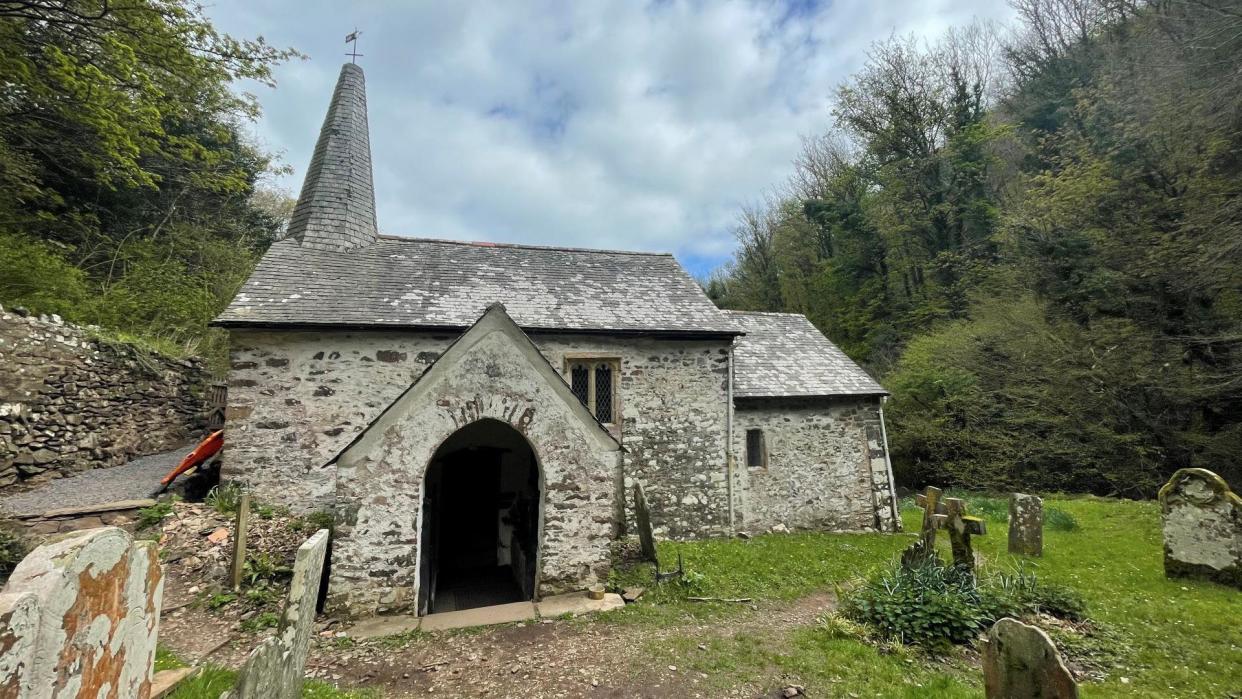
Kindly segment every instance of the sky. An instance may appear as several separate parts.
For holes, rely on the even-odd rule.
[[[359,28],[358,63],[365,69],[379,228],[388,235],[671,252],[696,276],[703,276],[731,258],[738,212],[787,180],[803,138],[829,131],[835,87],[864,64],[869,44],[896,35],[935,39],[947,29],[982,18],[1007,22],[1013,14],[1003,0],[791,0],[757,2],[605,1],[547,2],[220,0],[205,10],[219,29],[240,38],[262,37],[277,47],[294,47],[309,57],[276,68],[276,87],[238,86],[255,94],[264,110],[250,134],[293,170],[268,183],[296,197],[346,50],[345,34]]]

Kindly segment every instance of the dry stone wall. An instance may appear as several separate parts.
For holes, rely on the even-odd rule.
[[[331,506],[334,497],[337,469],[328,463],[440,356],[458,334],[417,332],[280,332],[233,330],[225,477],[249,482],[259,498],[303,511]],[[727,527],[728,508],[726,474],[728,343],[645,339],[597,338],[562,335],[533,335],[533,341],[558,373],[564,374],[566,357],[594,356],[620,359],[620,426],[613,432],[625,446],[626,487],[638,479],[644,483],[652,506],[653,523],[659,535],[681,537],[721,531]]]
[[[740,528],[767,529],[781,525],[787,528],[846,530],[873,529],[892,532],[897,526],[892,503],[892,490],[880,424],[879,402],[876,398],[814,399],[751,399],[740,401],[734,419],[734,450],[738,464],[737,475],[740,505],[736,525]],[[762,429],[767,455],[766,466],[750,468],[746,462],[746,432],[751,429]]]
[[[133,457],[167,450],[184,444],[200,430],[204,411],[203,396],[209,376],[197,360],[176,360],[146,354],[124,345],[101,342],[85,329],[66,323],[56,316],[31,317],[22,312],[0,309],[0,438],[0,487],[58,477],[79,471],[122,464]]]

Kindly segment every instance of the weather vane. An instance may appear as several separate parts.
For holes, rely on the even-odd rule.
[[[357,40],[362,32],[356,29],[345,37],[345,42],[348,44],[353,44],[350,51],[351,52],[344,54],[351,57],[351,62],[356,64],[356,58],[364,55],[357,53]]]

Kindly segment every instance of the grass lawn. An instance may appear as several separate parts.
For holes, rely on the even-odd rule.
[[[193,677],[184,681],[169,695],[169,699],[219,699],[222,693],[233,687],[237,676],[236,672],[223,667],[207,664]],[[341,690],[329,684],[314,680],[306,680],[302,693],[303,699],[377,699],[381,696],[378,692]],[[156,671],[184,667],[185,663],[164,648],[158,648],[155,666]]]
[[[1211,583],[1164,579],[1159,510],[1157,503],[1083,498],[1046,498],[1045,508],[1059,510],[1058,524],[1078,522],[1074,531],[1045,529],[1045,556],[1027,563],[1042,579],[1074,587],[1088,600],[1090,618],[1099,625],[1099,633],[1073,652],[1093,655],[1107,676],[1082,687],[1084,697],[1242,697],[1242,592]],[[817,627],[802,627],[772,637],[746,632],[709,638],[675,637],[652,642],[651,650],[661,661],[706,673],[721,687],[743,684],[769,689],[783,682],[802,684],[819,696],[982,697],[981,674],[966,651],[930,655],[887,644],[876,646]],[[674,561],[681,552],[697,595],[717,597],[752,597],[759,603],[791,599],[841,584],[886,564],[913,538],[910,534],[898,536],[805,533],[761,536],[753,539],[660,544],[662,561]],[[655,604],[637,605],[609,615],[614,622],[662,625],[694,619],[714,620],[725,626],[737,605],[688,602],[664,590],[655,596]],[[1019,561],[1006,553],[1006,527],[1000,502],[976,499],[971,510],[989,515],[989,535],[974,538],[989,570],[1015,567]],[[922,511],[907,505],[902,511],[907,532],[917,531]],[[650,585],[649,569],[622,574],[622,581]]]

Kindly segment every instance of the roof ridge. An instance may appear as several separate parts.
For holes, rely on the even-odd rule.
[[[777,316],[789,316],[807,318],[804,313],[788,312],[756,311],[752,311],[732,309],[719,309],[724,312],[739,315],[754,315]]]
[[[384,234],[379,234],[378,239],[406,242],[426,242],[450,244],[478,247],[486,247],[526,249],[572,252],[672,257],[674,253],[575,247],[527,244],[519,243],[501,243],[485,241],[470,241]]]

